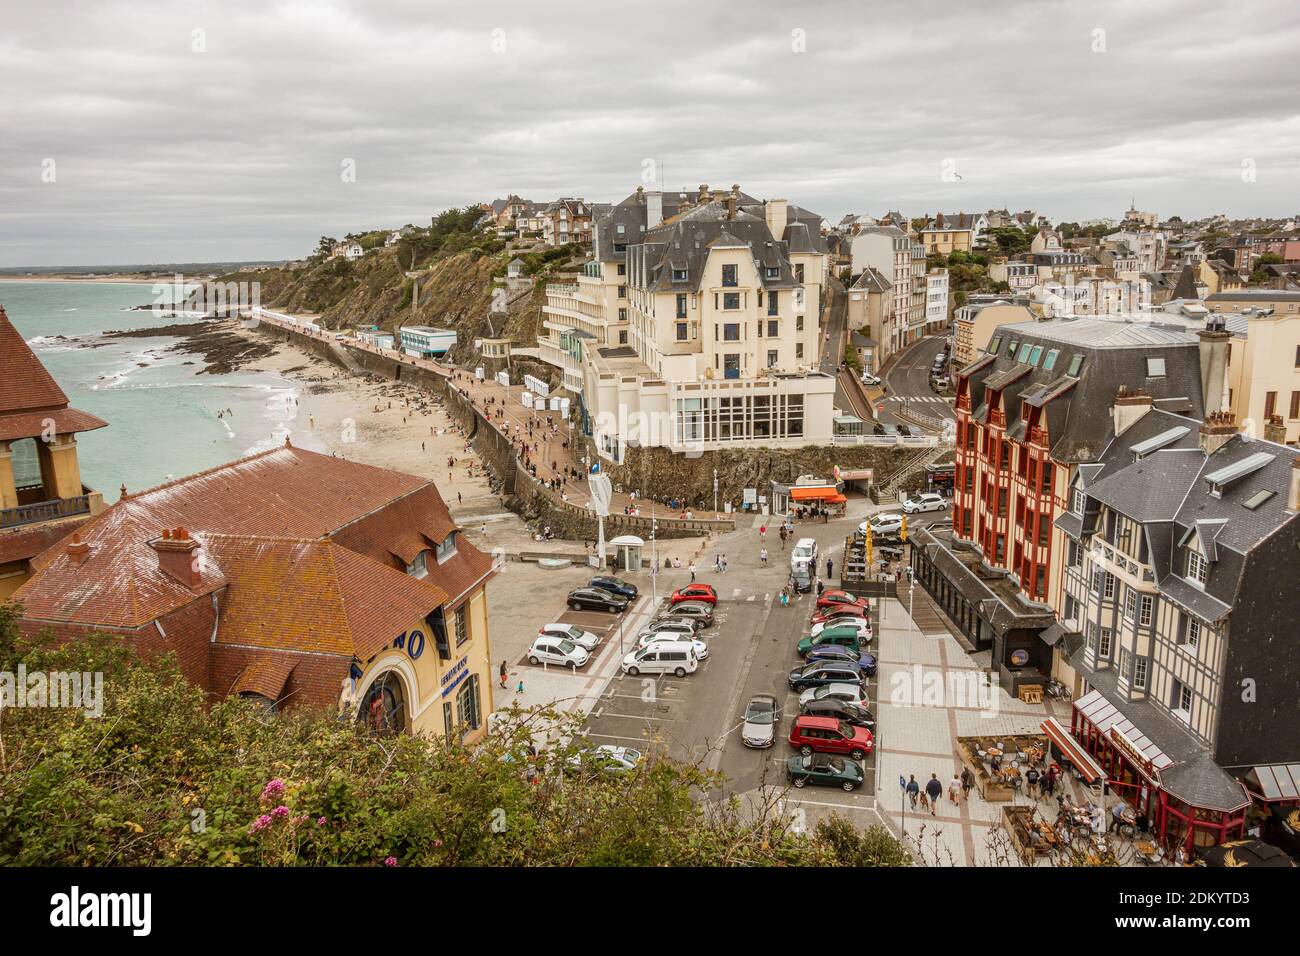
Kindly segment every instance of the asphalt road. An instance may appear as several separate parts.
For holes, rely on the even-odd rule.
[[[884,377],[886,388],[883,413],[879,416],[881,421],[896,424],[907,421],[899,417],[898,413],[906,399],[914,411],[933,418],[955,420],[955,414],[950,403],[935,393],[929,386],[929,375],[934,359],[945,343],[945,335],[934,335],[923,339],[903,352],[887,371]]]

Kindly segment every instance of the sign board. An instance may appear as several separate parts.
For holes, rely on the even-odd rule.
[[[1153,768],[1151,762],[1144,756],[1135,743],[1122,732],[1118,727],[1112,726],[1108,733],[1111,741],[1122,754],[1140,771],[1149,777],[1153,776]]]
[[[594,473],[588,476],[588,482],[594,511],[600,517],[605,517],[609,515],[609,508],[612,495],[612,487],[609,477],[601,473]]]
[[[747,505],[754,505],[758,501],[756,488],[745,488],[743,491],[743,503]]]

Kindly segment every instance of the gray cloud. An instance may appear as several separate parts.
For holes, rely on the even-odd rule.
[[[319,236],[425,219],[443,208],[515,192],[537,200],[566,194],[613,201],[637,186],[645,159],[655,159],[668,187],[739,183],[754,195],[785,196],[827,216],[899,208],[909,214],[1005,205],[1072,219],[1118,214],[1134,196],[1140,207],[1183,216],[1295,214],[1300,182],[1300,85],[1289,66],[1300,43],[1300,7],[1264,2],[813,3],[672,3],[592,6],[580,3],[210,2],[46,3],[7,13],[0,49],[0,266],[297,257]],[[341,162],[356,160],[357,182],[341,182]],[[940,165],[950,158],[962,179],[943,183]],[[1258,181],[1242,183],[1244,159],[1255,161]],[[56,162],[56,182],[40,180],[45,159]],[[1106,53],[1093,53],[1095,29],[1105,30]],[[794,52],[794,31],[803,31],[807,51]],[[192,50],[196,29],[203,31],[205,53]]]

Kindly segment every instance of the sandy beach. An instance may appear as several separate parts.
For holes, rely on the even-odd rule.
[[[274,373],[298,385],[297,407],[286,409],[286,425],[291,440],[299,446],[360,462],[435,479],[450,508],[461,516],[502,511],[500,499],[490,491],[482,465],[434,397],[414,387],[378,379],[367,380],[351,375],[319,357],[284,343],[276,345],[274,353],[248,364],[249,369]],[[249,332],[238,333],[265,343],[266,339]]]

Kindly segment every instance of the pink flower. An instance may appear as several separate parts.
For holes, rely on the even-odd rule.
[[[320,816],[316,822],[317,826],[325,826],[327,821],[325,816]]]
[[[257,818],[249,827],[249,835],[255,835],[271,824],[272,820],[271,816],[264,814]]]
[[[260,798],[260,802],[264,804],[270,803],[280,798],[285,793],[285,784],[281,779],[276,778],[269,781],[265,786]]]
[[[399,864],[395,856],[388,856],[384,861],[384,865],[388,867],[395,867]]]
[[[290,812],[288,807],[284,805],[279,805],[272,811],[272,815],[277,818],[282,818],[288,816]]]

